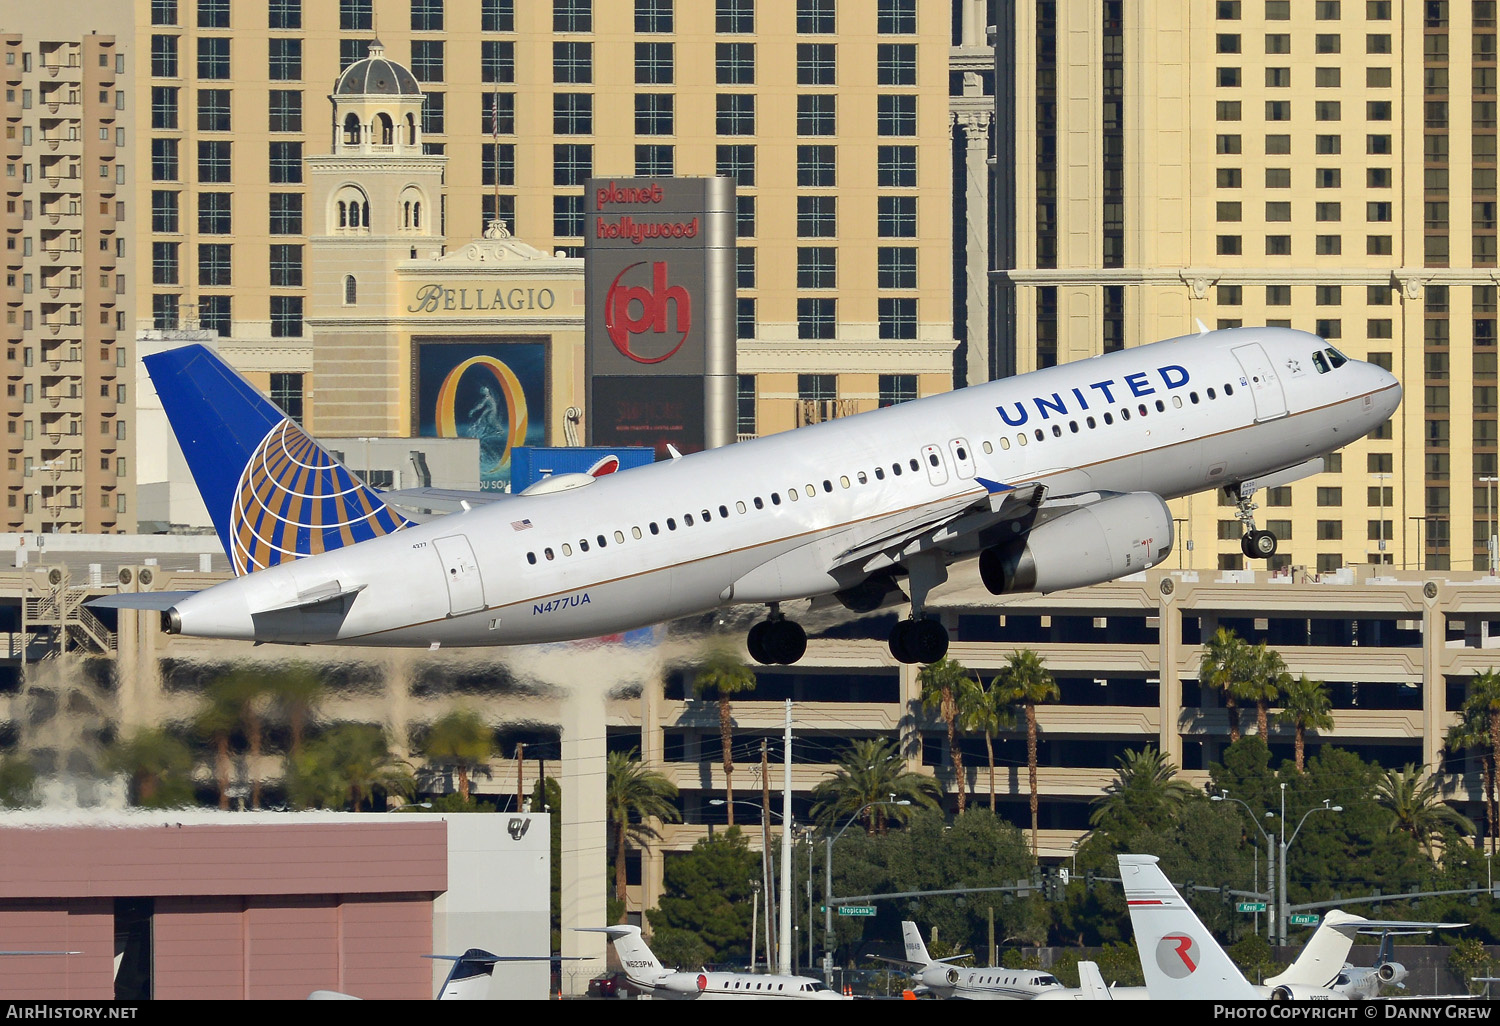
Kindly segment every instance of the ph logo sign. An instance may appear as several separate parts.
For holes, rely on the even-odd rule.
[[[664,261],[651,261],[646,272],[647,262],[641,261],[629,265],[616,275],[606,292],[604,317],[607,335],[615,349],[630,360],[647,365],[663,363],[681,350],[692,328],[693,312],[691,295],[684,286],[668,284],[669,265]]]

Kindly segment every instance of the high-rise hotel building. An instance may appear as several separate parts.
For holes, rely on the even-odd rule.
[[[98,17],[83,25],[40,5],[16,5],[0,14],[0,88],[4,89],[0,146],[4,283],[0,343],[3,347],[4,423],[0,430],[0,530],[118,533],[136,530],[133,490],[133,279],[129,184],[134,103],[128,92],[130,16],[99,4]]]
[[[1262,495],[1257,516],[1283,540],[1277,561],[1325,571],[1346,563],[1381,562],[1433,570],[1483,570],[1494,565],[1488,542],[1500,513],[1497,461],[1497,10],[1492,0],[1216,0],[1064,3],[1051,0],[1002,1],[995,6],[997,136],[1015,151],[997,162],[997,194],[1014,196],[1013,218],[994,205],[996,365],[1018,372],[1212,326],[1279,324],[1316,332],[1351,355],[1390,367],[1407,388],[1395,421],[1336,455],[1325,474]],[[1243,564],[1234,512],[1211,494],[1178,504],[1187,566],[1233,568]]]

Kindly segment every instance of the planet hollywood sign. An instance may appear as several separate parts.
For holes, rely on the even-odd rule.
[[[647,240],[668,239],[697,239],[700,228],[700,219],[696,216],[686,220],[639,220],[625,213],[611,221],[600,215],[595,221],[595,238],[602,240],[627,240],[637,246]],[[595,190],[596,210],[602,210],[611,205],[627,204],[658,205],[662,203],[665,193],[660,183],[636,187],[611,182]]]

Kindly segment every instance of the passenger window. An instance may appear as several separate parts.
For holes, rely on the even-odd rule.
[[[632,527],[632,537],[636,540],[641,540],[643,536],[640,527]]]
[[[915,472],[919,470],[919,462],[915,458],[911,458],[909,462],[910,469]]]
[[[885,476],[883,468],[877,467],[874,472],[877,480],[884,480]]]
[[[956,451],[956,458],[961,461],[966,461],[968,457],[965,446],[959,446]]]
[[[1147,416],[1149,411],[1147,406],[1144,404],[1138,404],[1138,410],[1139,416],[1143,417]]]
[[[694,526],[694,521],[691,514],[684,514],[683,522],[686,527]]]
[[[747,513],[747,505],[742,501],[736,501],[736,509],[738,513],[743,514]]]
[[[1192,391],[1189,395],[1190,403],[1197,405],[1200,401],[1198,393],[1196,391]]]
[[[656,522],[650,522],[648,526],[649,531],[653,535],[659,535],[659,530],[658,526]]]
[[[589,542],[585,539],[581,539],[579,544],[580,552],[585,552],[589,551]]]
[[[1086,418],[1086,424],[1089,429],[1095,429],[1097,425],[1094,417],[1090,416]]]
[[[553,550],[549,547],[544,549],[544,554],[545,558],[549,561],[553,561],[555,558]]]
[[[616,543],[622,544],[625,540],[623,532],[616,530],[614,533],[614,539]]]
[[[561,546],[562,554],[566,557],[572,555],[572,550],[570,544],[565,543]]]
[[[711,522],[711,511],[706,509],[701,511],[701,516],[704,523]]]
[[[1010,448],[1010,444],[1008,436],[1003,436],[999,438],[999,443],[1002,450],[1007,450]]]
[[[807,484],[805,487],[806,494],[810,497],[815,497],[816,493],[815,487],[811,484]]]
[[[1206,391],[1207,398],[1210,400],[1214,400],[1216,396],[1215,388],[1209,387]]]
[[[1103,415],[1103,422],[1107,425],[1113,425],[1113,415],[1109,412],[1105,412]]]
[[[527,560],[529,564],[534,565],[538,562],[534,552],[526,552]]]
[[[987,440],[982,443],[983,451],[987,454],[992,454],[993,451],[992,443]]]
[[[793,502],[799,501],[799,495],[797,489],[793,488],[788,490],[788,498]]]
[[[600,548],[604,548],[607,544],[606,537],[602,534],[597,536],[597,541]]]
[[[1071,433],[1078,433],[1079,429],[1078,423],[1075,421],[1070,421],[1070,429]]]
[[[756,496],[753,500],[753,504],[756,509],[759,510],[764,508],[763,502],[760,496]]]
[[[892,468],[894,475],[899,476],[903,473],[902,466],[898,463],[893,463]]]
[[[1043,431],[1039,428],[1034,431],[1034,435],[1035,439],[1039,442],[1044,441],[1045,436]]]
[[[773,505],[780,505],[781,503],[780,493],[771,493],[770,498]]]
[[[666,521],[667,527],[669,531],[675,531],[677,527],[675,520],[672,518],[668,518]]]
[[[931,466],[936,467],[939,465],[939,459],[935,453],[929,453],[929,462]]]
[[[1233,395],[1233,389],[1232,384],[1226,383],[1224,387],[1224,393],[1226,397]]]
[[[1028,444],[1028,436],[1023,433],[1017,435],[1018,444],[1024,447]]]
[[[862,471],[857,474],[857,482],[862,485],[868,483],[868,478],[865,472]]]
[[[1165,403],[1159,399],[1155,401],[1155,407],[1158,412],[1164,412],[1165,408]]]
[[[840,481],[841,485],[844,489],[848,489],[851,484],[850,479],[846,476],[841,476]]]
[[[1172,399],[1174,408],[1179,409],[1183,408],[1183,403],[1180,396],[1173,396]]]
[[[1130,418],[1130,410],[1127,408],[1122,408],[1120,412],[1122,421],[1128,421]]]
[[[828,479],[824,479],[823,483],[824,492],[831,493],[833,489],[831,483]]]
[[[717,508],[721,518],[727,518],[728,516],[727,506],[721,505]],[[740,512],[744,512],[744,505],[742,502],[738,504],[739,506]]]
[[[1051,426],[1054,437],[1060,437],[1062,433],[1061,427],[1055,424]]]

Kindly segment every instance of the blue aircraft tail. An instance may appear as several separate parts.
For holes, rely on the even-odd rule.
[[[208,348],[193,344],[143,358],[207,509],[237,575],[395,532],[412,523],[389,509],[376,494],[314,442],[303,430]]]

